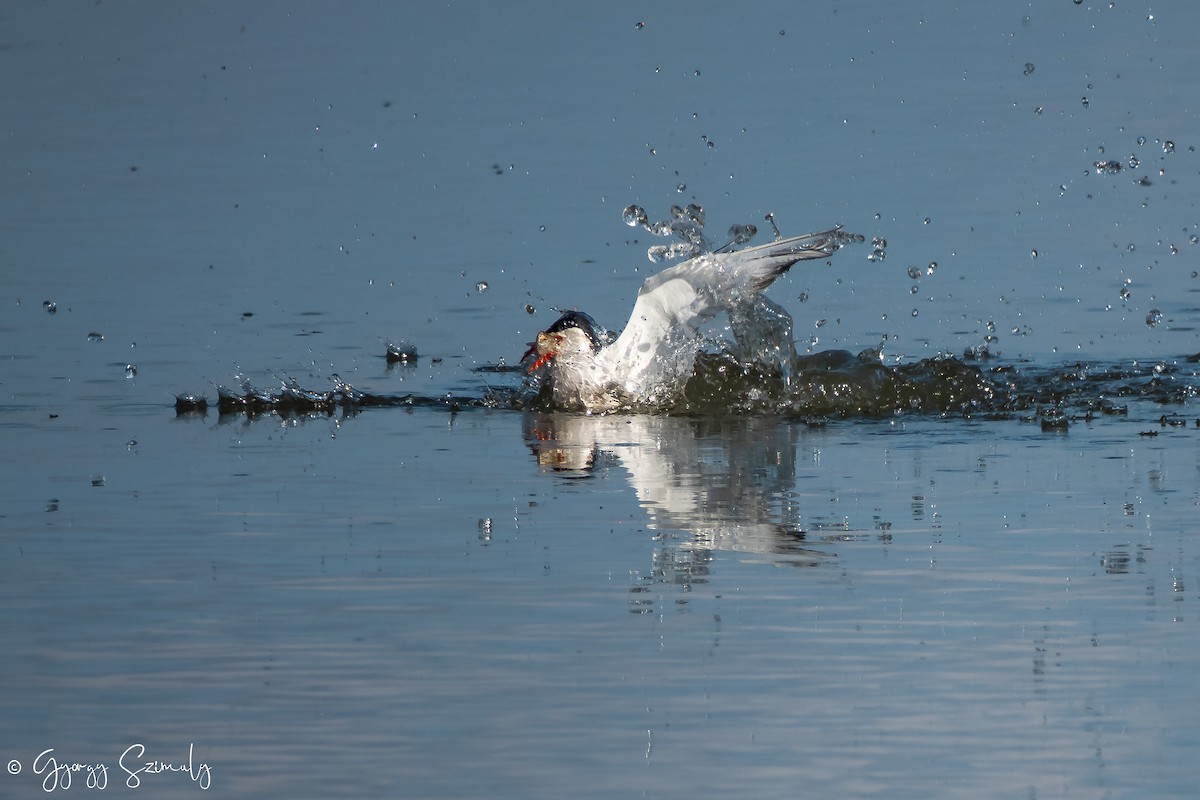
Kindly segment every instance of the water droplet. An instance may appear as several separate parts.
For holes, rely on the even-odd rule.
[[[1097,174],[1116,174],[1122,171],[1123,165],[1118,161],[1112,160],[1094,161],[1094,168]]]
[[[931,222],[931,218],[926,216],[923,220],[923,224],[928,226]]]
[[[684,211],[685,216],[693,221],[698,225],[702,227],[704,225],[705,217],[703,208],[700,205],[694,204],[688,204]]]
[[[1033,73],[1036,68],[1034,64],[1030,62],[1024,65],[1023,75],[1027,76]]]
[[[1032,249],[1031,252],[1031,258],[1035,259],[1038,257],[1038,253],[1037,249]]]
[[[1146,137],[1142,136],[1137,136],[1136,142],[1138,146],[1144,146],[1147,141]]]
[[[913,310],[912,308],[911,316],[915,318],[919,315],[918,309],[914,308]]]
[[[910,289],[910,294],[917,294],[919,290],[919,286],[915,285],[913,285]]]
[[[778,33],[779,33],[780,36],[784,36],[786,35],[786,31],[784,29],[780,29]]]
[[[103,341],[105,337],[101,333],[93,331],[87,334],[87,340],[91,342],[96,342]]]
[[[1039,106],[1035,107],[1034,112],[1036,115],[1041,116],[1044,112],[1044,107],[1042,106]]]
[[[730,227],[728,234],[730,238],[735,245],[744,245],[753,239],[757,232],[757,228],[752,224],[735,224]]]
[[[1189,236],[1189,242],[1193,245],[1200,243],[1200,235],[1193,234]]]
[[[524,307],[527,314],[531,315],[535,313],[536,309],[534,305],[527,303]]]
[[[57,313],[57,306],[55,302],[49,300],[45,300],[42,305],[48,314],[53,314]]]
[[[1127,160],[1128,167],[1132,170],[1136,170],[1140,165],[1140,160],[1135,154],[1131,154]]]
[[[1126,287],[1121,287],[1119,294],[1121,301],[1127,301],[1131,298],[1132,294],[1130,290]]]
[[[628,205],[622,212],[622,220],[630,227],[644,226],[648,222],[648,217],[644,209],[636,205]]]
[[[1147,326],[1151,328],[1157,327],[1162,322],[1163,316],[1162,312],[1157,308],[1153,308],[1148,313],[1145,321]]]
[[[1088,96],[1082,96],[1081,101],[1082,107],[1087,108],[1090,106],[1090,102]]]
[[[638,21],[635,25],[636,30],[640,30],[644,29],[645,25],[644,21]]]
[[[685,183],[679,183],[676,188],[676,192],[682,193],[686,191],[687,187]]]
[[[416,362],[419,358],[419,354],[415,346],[405,341],[398,342],[392,342],[388,341],[386,345],[385,354],[385,359],[388,364],[402,363],[403,364],[411,364]]]
[[[821,328],[827,324],[827,319],[820,319],[815,322],[815,328]]]
[[[485,281],[480,281],[475,284],[475,288],[477,292],[481,293],[486,292],[489,288],[489,284]]]
[[[914,266],[909,266],[907,269],[907,274],[911,279],[915,280],[919,280],[922,274],[920,270]]]
[[[648,259],[653,263],[662,263],[669,260],[671,247],[665,245],[653,245],[648,249],[647,254]]]
[[[808,301],[810,295],[806,292],[801,292],[798,298],[799,302],[803,303]]]
[[[780,241],[783,237],[774,219],[774,212],[768,212],[764,218],[771,225],[775,241]]]
[[[701,71],[699,69],[695,69],[697,70],[694,70],[694,74],[697,78],[698,77],[701,75]]]
[[[886,250],[887,244],[886,239],[879,237],[873,237],[871,241],[872,247],[872,251],[868,256],[868,261],[883,261],[886,257]]]
[[[927,275],[933,275],[937,269],[938,265],[936,261],[931,261],[927,267]]]

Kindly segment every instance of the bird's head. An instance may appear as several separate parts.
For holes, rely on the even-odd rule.
[[[602,335],[599,328],[592,318],[583,312],[568,311],[547,329],[539,333],[522,358],[522,364],[533,356],[533,361],[527,369],[531,374],[555,359],[586,353],[593,354],[599,350],[602,345]]]

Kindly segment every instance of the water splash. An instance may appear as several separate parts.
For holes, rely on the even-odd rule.
[[[415,346],[403,340],[399,342],[386,341],[385,360],[390,364],[400,363],[403,364],[413,364],[418,360],[419,354]]]
[[[690,258],[715,249],[704,233],[705,215],[704,209],[699,204],[691,203],[685,206],[671,205],[668,217],[651,222],[645,210],[636,204],[628,205],[622,212],[622,221],[631,227],[640,227],[652,235],[663,238],[672,237],[679,239],[679,243],[668,245],[652,245],[647,252],[647,257],[653,264],[682,258]]]

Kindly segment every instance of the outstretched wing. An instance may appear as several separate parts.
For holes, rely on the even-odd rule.
[[[647,279],[640,290],[630,319],[620,336],[603,354],[608,374],[619,375],[628,390],[641,392],[649,385],[686,379],[690,373],[696,349],[695,342],[699,326],[715,315],[740,305],[768,287],[773,281],[799,261],[830,257],[844,242],[845,235],[839,227],[822,232],[793,237],[730,253],[708,253],[671,267]]]

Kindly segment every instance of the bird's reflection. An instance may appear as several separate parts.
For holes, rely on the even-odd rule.
[[[525,416],[523,427],[525,440],[542,469],[566,478],[584,478],[610,466],[622,466],[659,542],[653,555],[653,581],[688,587],[707,580],[714,550],[754,555],[789,566],[817,566],[835,555],[830,546],[845,536],[807,533],[801,525],[802,514],[796,488],[796,454],[801,428],[784,420],[763,416],[704,419],[649,415],[588,416],[580,414],[538,413]]]

